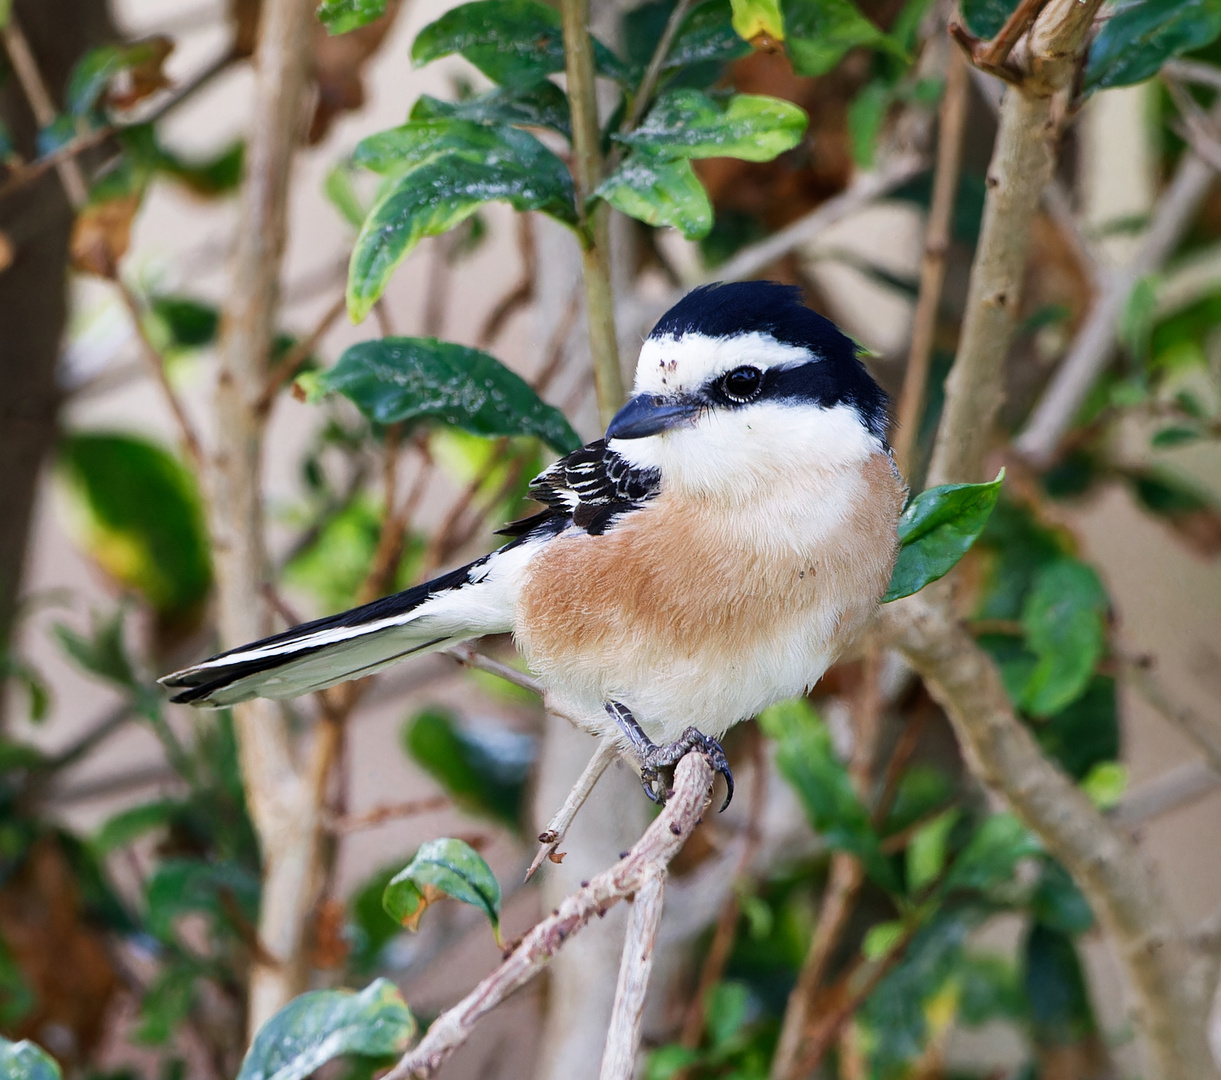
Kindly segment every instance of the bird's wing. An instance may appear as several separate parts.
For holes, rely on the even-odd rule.
[[[310,622],[226,652],[160,679],[161,684],[178,692],[171,700],[201,706],[222,707],[255,697],[290,698],[373,673],[408,656],[422,654],[468,638],[510,630],[519,575],[536,541],[524,536],[493,553],[432,581],[347,611]]]
[[[560,459],[536,478],[530,489],[531,496],[548,507],[546,511],[500,530],[505,535],[526,537],[535,534],[541,529],[555,531],[574,526],[596,536],[608,530],[619,517],[639,508],[659,492],[660,475],[656,470],[636,468],[608,447],[605,440],[597,440]]]

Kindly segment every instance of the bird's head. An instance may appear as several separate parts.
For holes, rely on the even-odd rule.
[[[658,469],[666,481],[693,493],[708,496],[746,494],[746,489],[781,481],[792,470],[836,472],[852,466],[885,449],[886,396],[857,357],[855,344],[831,322],[803,305],[798,288],[760,281],[703,286],[688,294],[659,320],[640,351],[633,395],[608,426],[607,438],[613,450],[637,466]]]

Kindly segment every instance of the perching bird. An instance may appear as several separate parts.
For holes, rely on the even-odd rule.
[[[665,794],[658,774],[694,746],[710,753],[732,790],[732,779],[717,740],[734,724],[811,687],[867,625],[890,579],[897,549],[896,526],[906,492],[886,445],[886,397],[856,356],[855,344],[826,319],[802,305],[797,289],[763,281],[698,287],[662,317],[640,349],[633,396],[608,425],[606,436],[560,459],[535,480],[530,492],[546,509],[501,531],[513,538],[501,548],[437,579],[337,615],[311,621],[162,678],[177,702],[220,707],[255,697],[292,698],[473,637],[510,631],[555,706],[595,736],[614,734],[639,765],[650,798]]]

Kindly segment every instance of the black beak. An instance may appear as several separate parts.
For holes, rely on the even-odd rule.
[[[650,394],[642,394],[631,398],[612,419],[606,431],[606,439],[635,439],[657,434],[693,420],[704,406],[698,398],[684,396],[668,397]]]

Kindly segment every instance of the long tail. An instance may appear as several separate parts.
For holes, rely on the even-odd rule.
[[[408,590],[332,616],[319,619],[226,652],[158,680],[163,686],[181,691],[170,700],[204,707],[222,707],[256,697],[290,698],[373,673],[404,658],[425,653],[468,638],[510,630],[519,571],[528,552],[513,543],[462,568]]]

